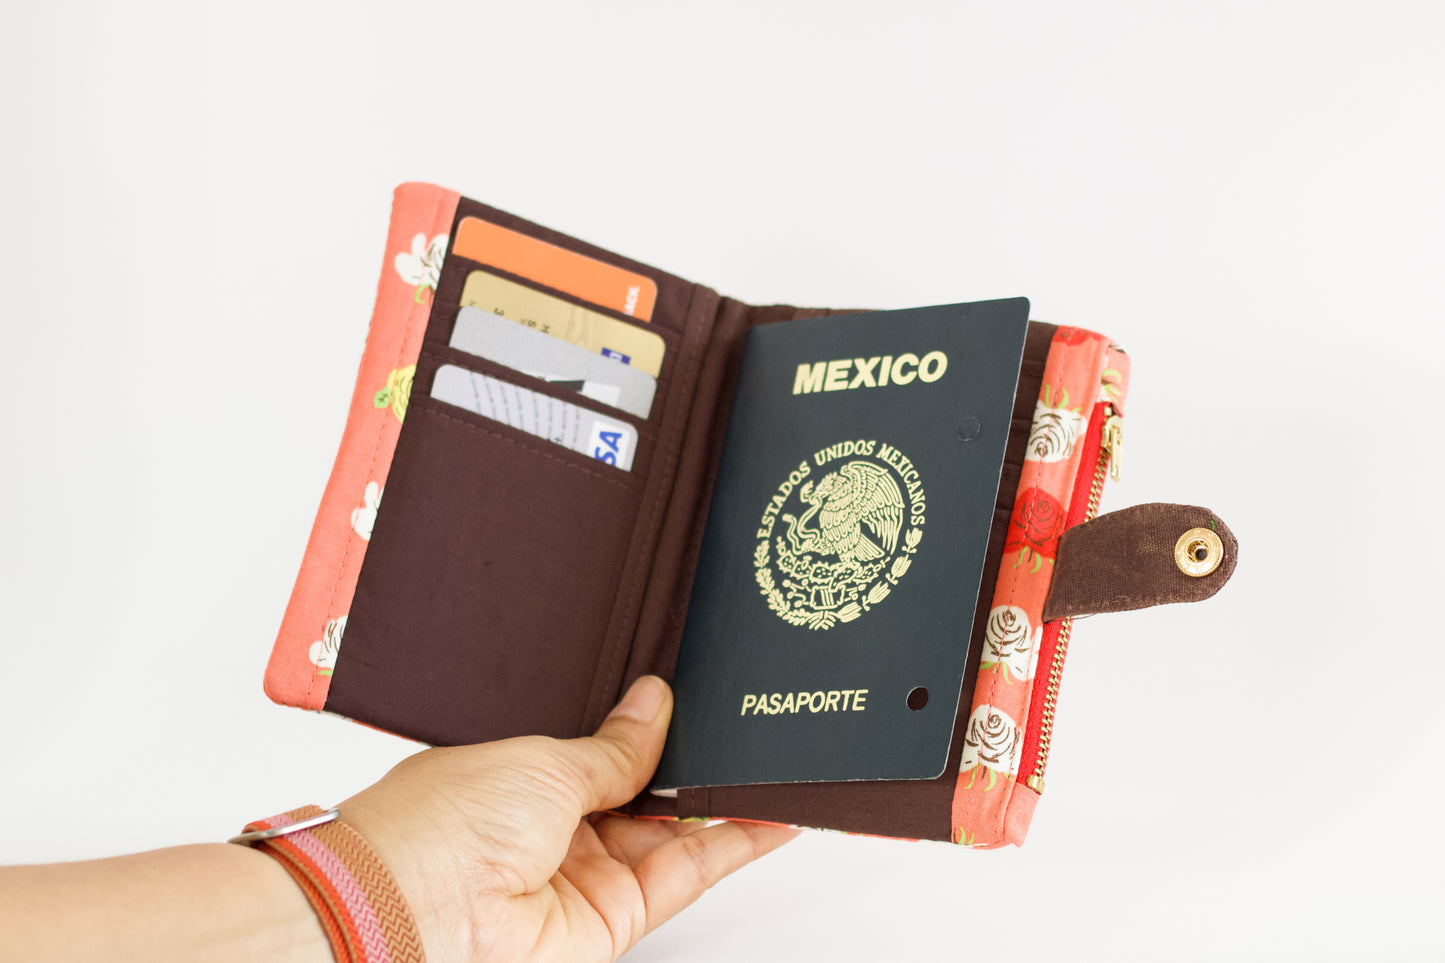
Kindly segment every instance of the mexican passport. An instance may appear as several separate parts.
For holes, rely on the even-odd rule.
[[[662,760],[651,789],[659,794],[685,787],[828,781],[937,778],[944,770],[959,703],[1028,322],[1029,301],[1021,298],[800,320],[749,330],[720,469],[705,528],[674,677],[676,708]]]

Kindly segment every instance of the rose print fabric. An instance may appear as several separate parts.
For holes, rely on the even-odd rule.
[[[322,638],[312,643],[308,651],[308,657],[317,670],[317,674],[329,676],[334,668],[339,650],[340,639],[345,630],[346,615],[327,621]]]
[[[428,290],[434,290],[440,276],[445,255],[448,235],[445,231],[428,240],[428,235],[423,231],[412,238],[410,250],[398,253],[393,261],[393,266],[403,282],[415,288],[413,298],[419,304],[424,302]]]
[[[276,702],[318,710],[323,707],[343,637],[347,615],[410,396],[411,383],[459,195],[429,184],[404,184],[395,191],[384,267],[343,439],[272,654],[265,680],[266,693]]]
[[[364,540],[369,541],[377,513],[379,509],[382,491],[375,481],[368,483],[363,496],[363,504],[351,511],[351,521],[352,527],[356,534]]]
[[[1035,628],[1025,610],[1015,605],[1002,605],[991,610],[986,626],[980,669],[1002,671],[1006,683],[1011,684],[1018,680],[1028,680],[1034,676],[1037,664],[1042,626]]]
[[[1022,842],[1039,795],[1022,783],[1024,760],[1036,758],[1038,732],[1029,730],[1030,711],[1049,683],[1040,661],[1053,655],[1052,647],[1045,653],[1045,626],[1042,615],[1060,539],[1080,499],[1088,499],[1093,465],[1081,485],[1080,468],[1093,418],[1103,418],[1097,403],[1108,402],[1120,414],[1127,385],[1127,358],[1103,336],[1082,329],[1060,327],[1053,338],[1005,544],[1004,557],[987,624],[952,808],[953,841],[983,848]]]
[[[1069,407],[1067,392],[1063,390],[1056,406],[1051,398],[1052,386],[1045,383],[1042,397],[1038,400],[1025,455],[1026,461],[1057,462],[1071,457],[1080,439],[1086,424],[1086,418],[1081,406]]]
[[[961,771],[968,774],[969,789],[977,778],[986,780],[984,791],[992,790],[1000,775],[1006,779],[1017,775],[1022,751],[1022,727],[1003,709],[985,704],[977,707],[971,715],[965,733]]]

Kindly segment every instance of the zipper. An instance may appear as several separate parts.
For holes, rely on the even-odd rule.
[[[1072,628],[1072,617],[1066,617],[1046,626],[1040,645],[1040,668],[1047,670],[1036,674],[1035,686],[1043,685],[1042,697],[1035,691],[1025,732],[1021,771],[1030,773],[1024,780],[1027,787],[1041,794],[1052,735],[1058,692]],[[1064,531],[1091,520],[1097,515],[1105,479],[1110,477],[1117,481],[1119,477],[1122,440],[1122,419],[1109,402],[1098,402],[1084,444],[1083,454]]]

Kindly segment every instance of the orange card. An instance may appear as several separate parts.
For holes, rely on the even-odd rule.
[[[453,250],[459,256],[490,265],[642,321],[649,321],[657,298],[657,285],[652,279],[473,217],[466,217],[459,223]]]

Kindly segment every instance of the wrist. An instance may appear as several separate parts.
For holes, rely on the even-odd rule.
[[[425,839],[431,826],[404,826],[369,804],[363,794],[340,803],[341,818],[365,840],[390,871],[411,911],[430,961],[473,960],[474,903],[483,897],[473,886],[466,885],[451,857],[454,841],[438,840],[440,845],[427,845]],[[456,894],[460,892],[474,893],[475,900],[464,905],[457,905]]]
[[[360,833],[338,818],[338,810],[323,811],[316,806],[308,806],[248,824],[245,832],[229,841],[268,856],[282,869],[310,905],[337,963],[425,963],[422,941],[410,906],[388,867]]]

